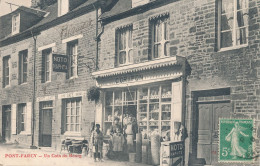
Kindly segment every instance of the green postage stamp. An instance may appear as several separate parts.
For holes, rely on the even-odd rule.
[[[253,123],[254,123],[252,119],[220,119],[219,128],[219,162],[249,162],[253,161]]]

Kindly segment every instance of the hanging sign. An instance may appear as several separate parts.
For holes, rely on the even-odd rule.
[[[67,72],[68,70],[68,57],[66,55],[58,54],[53,54],[52,59],[53,67],[53,71],[56,72]]]

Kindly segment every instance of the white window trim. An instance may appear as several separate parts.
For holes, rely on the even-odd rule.
[[[12,18],[12,35],[14,35],[20,32],[20,13],[13,15]],[[17,29],[14,31],[14,23],[16,23],[17,24],[15,28]],[[18,21],[14,22],[14,18],[16,17]]]
[[[69,12],[69,0],[58,0],[58,16],[60,16],[64,15]]]
[[[44,65],[45,65],[44,72],[44,83],[48,83],[52,81],[51,80],[52,76],[51,78],[52,72],[52,62],[53,64],[52,59],[53,56],[52,51],[53,53],[52,48],[52,47],[51,47],[44,49],[46,50],[51,49],[51,51],[49,55],[48,53],[49,59],[49,79],[50,80],[46,81],[46,57],[43,59],[45,60]],[[43,55],[43,52],[42,52],[42,57],[43,56],[46,56],[47,54]],[[41,50],[43,51],[45,51],[43,50]]]
[[[73,53],[71,56],[70,51],[71,47],[69,41],[67,44],[67,55],[69,59],[69,70],[68,68],[69,79],[73,79],[78,78],[78,68],[77,70],[78,66],[78,40],[74,40],[76,41],[71,41],[76,48],[75,49],[76,53],[75,55]],[[75,60],[75,64],[71,66],[71,61],[73,58],[73,56],[75,56]],[[71,68],[74,67],[74,71],[75,75],[72,76],[71,73]]]
[[[222,7],[222,1],[224,0],[218,0],[218,38],[217,42],[218,52],[221,52],[230,50],[237,49],[245,47],[249,46],[248,45],[248,37],[247,35],[246,42],[246,43],[241,45],[237,45],[237,41],[236,32],[237,28],[236,24],[237,20],[237,0],[234,0],[234,8],[233,15],[234,13],[233,23],[232,38],[232,42],[233,40],[232,46],[228,47],[221,48],[221,25]],[[249,25],[249,24],[248,22],[246,26],[244,26],[248,31]],[[249,10],[249,5],[247,8],[247,10]],[[248,1],[246,2],[249,3]],[[244,27],[239,27],[242,28]],[[250,4],[246,4],[248,5]]]
[[[154,20],[153,19],[152,30],[152,47],[151,45],[152,49],[151,53],[152,55],[152,59],[159,59],[167,57],[171,56],[170,55],[166,56],[165,50],[164,48],[166,44],[170,42],[169,39],[167,41],[164,36],[165,32],[165,23],[164,19],[168,20],[165,22],[168,23],[169,17],[165,17],[167,18],[158,18]],[[162,26],[161,25],[162,30],[162,40],[160,42],[156,42],[154,41],[156,36],[155,35],[155,25],[157,21],[159,21],[160,19]],[[155,53],[154,51],[154,47],[156,44],[160,44],[161,46],[161,56],[159,56],[156,58],[154,57]],[[167,50],[166,51],[167,53]]]
[[[77,98],[79,97],[74,97],[72,98],[65,98],[63,99],[65,104],[64,107],[64,112],[65,110],[64,115],[65,115],[64,118],[64,123],[65,121],[64,126],[65,124],[64,129],[65,132],[64,135],[74,135],[79,136],[81,135],[82,121],[82,107],[83,109],[82,101],[82,97],[80,97],[80,102],[79,104],[80,108],[79,115],[77,115],[79,117],[79,121],[77,124],[76,121],[72,124],[77,125],[78,123],[79,127],[79,131],[68,131],[67,127],[66,129],[67,123],[67,116],[71,117],[74,116],[76,117],[76,115],[72,115],[73,114],[67,115],[67,105],[66,107],[68,100],[70,100],[69,102],[71,103],[73,99],[75,103],[76,101],[77,103]],[[71,122],[68,124],[70,125],[73,123]],[[75,108],[75,109],[77,108],[77,104]],[[72,106],[71,108],[73,108]]]
[[[117,41],[118,39],[117,46],[117,62],[118,66],[122,66],[126,65],[133,64],[133,62],[130,62],[129,55],[129,51],[132,50],[133,52],[133,29],[131,26],[125,29],[118,30]],[[125,51],[126,53],[126,63],[122,64],[119,63],[119,61],[120,57],[119,59],[120,52],[119,48],[120,42],[120,36],[121,32],[126,32],[126,48],[123,50],[120,51]],[[132,42],[132,46],[130,49],[129,45],[129,41],[130,31],[132,31],[132,38],[131,36]]]
[[[18,134],[25,134],[25,135],[29,133],[26,131],[26,125],[27,121],[26,123],[27,117],[27,104],[23,103],[24,104],[18,104],[18,115],[19,117],[22,113],[23,114],[23,118],[24,130],[19,131],[20,133]],[[22,121],[19,121],[18,125],[20,129],[20,125],[22,124]],[[20,112],[21,106],[23,110],[23,112]]]
[[[83,38],[83,34],[78,34],[80,35],[76,35],[62,40],[62,44],[70,42],[74,40],[76,40],[82,38]]]
[[[52,44],[45,45],[38,48],[38,51],[42,51],[47,49],[52,48],[56,46],[56,43],[50,43]]]

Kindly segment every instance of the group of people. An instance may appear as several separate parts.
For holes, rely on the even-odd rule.
[[[122,158],[123,150],[128,148],[124,148],[126,145],[125,137],[126,139],[127,134],[134,135],[134,137],[137,132],[137,123],[133,123],[134,121],[133,119],[130,115],[127,122],[125,119],[123,126],[123,128],[119,122],[121,120],[117,117],[114,118],[114,123],[108,130],[106,134],[110,136],[109,145],[109,155],[113,158],[116,156]],[[91,149],[93,153],[94,161],[103,161],[103,156],[102,152],[103,146],[103,134],[101,130],[100,129],[100,124],[93,125],[93,126],[91,134],[91,144],[90,149]]]

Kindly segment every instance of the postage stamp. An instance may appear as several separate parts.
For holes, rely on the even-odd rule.
[[[219,128],[219,162],[252,162],[253,160],[253,125],[254,123],[252,119],[220,119]]]

